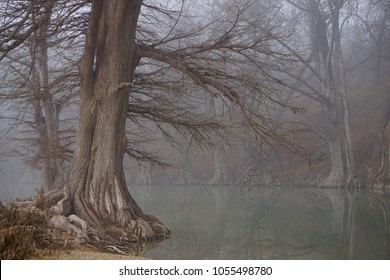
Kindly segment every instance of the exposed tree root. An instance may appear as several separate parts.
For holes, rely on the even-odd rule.
[[[123,226],[118,224],[106,223],[102,223],[102,227],[95,227],[75,214],[62,215],[61,210],[60,203],[63,199],[62,191],[59,189],[50,192],[46,194],[40,193],[34,199],[22,201],[17,203],[17,207],[30,211],[38,211],[46,219],[48,226],[58,231],[62,231],[67,236],[62,242],[65,247],[69,246],[69,241],[72,240],[72,244],[83,244],[93,248],[101,252],[106,252],[131,255],[139,255],[145,252],[148,248],[153,247],[158,243],[169,237],[171,232],[155,217],[151,215],[134,216],[127,225]],[[132,215],[136,214],[132,211]]]
[[[123,255],[127,255],[125,252],[112,245],[109,245],[104,248],[115,253],[118,253]]]
[[[165,239],[169,238],[171,232],[155,216],[138,213],[140,211],[131,211],[131,217],[130,222],[123,226],[119,224],[113,224],[109,222],[104,223],[102,222],[97,228],[78,216],[69,211],[69,207],[65,206],[66,202],[61,188],[45,194],[39,193],[35,200],[25,203],[27,207],[38,208],[45,212],[49,223],[54,228],[62,230],[73,236],[75,242],[82,244],[86,244],[100,251],[107,251],[120,254],[127,254],[138,255],[150,247],[155,245]]]
[[[74,234],[75,238],[76,241],[81,244],[88,243],[90,242],[90,239],[86,231],[78,227],[71,223],[71,219],[68,218],[68,220],[65,216],[59,215],[55,215],[50,218],[49,223],[52,226],[57,229],[60,229],[66,231],[66,232]]]

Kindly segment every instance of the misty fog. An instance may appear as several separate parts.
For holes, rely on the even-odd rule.
[[[353,240],[344,245],[346,252],[328,252],[326,246],[363,234],[362,216],[369,216],[367,208],[358,208],[353,201],[367,205],[376,199],[371,190],[386,193],[390,186],[390,2],[385,0],[244,0],[133,1],[135,6],[142,2],[139,15],[132,9],[137,29],[117,27],[110,18],[93,29],[94,5],[63,0],[43,5],[33,2],[3,1],[0,5],[0,191],[0,201],[11,201],[33,197],[39,192],[65,191],[74,194],[77,187],[84,191],[90,207],[102,207],[94,212],[123,224],[131,217],[122,214],[115,204],[134,209],[139,206],[124,206],[128,190],[148,211],[165,213],[158,207],[184,201],[189,208],[185,214],[207,209],[220,221],[220,231],[209,235],[196,228],[207,240],[202,246],[216,242],[214,234],[226,234],[226,239],[235,238],[225,231],[229,226],[221,212],[232,202],[239,208],[241,227],[252,231],[231,233],[252,240],[272,237],[274,232],[280,232],[280,239],[270,241],[281,259],[288,255],[284,244],[297,242],[301,247],[314,246],[312,258],[353,258]],[[310,210],[306,213],[314,224],[318,223],[318,236],[285,237],[283,226],[256,216],[247,224],[247,215],[274,215],[276,220],[287,214],[289,208],[302,204]],[[302,196],[320,200],[315,217],[309,213],[315,202],[290,200],[287,191],[291,186],[303,192]],[[223,253],[241,249],[220,242],[218,251],[210,253],[213,257],[230,258]],[[390,213],[388,195],[380,199],[385,221]],[[238,256],[269,258],[274,250],[259,256],[252,252],[237,252]],[[183,230],[183,218],[164,216],[168,221]],[[151,203],[163,189],[171,196]],[[379,233],[375,243],[389,240],[388,228],[384,236]],[[89,218],[86,210],[76,207],[75,213]],[[208,192],[201,202],[211,200],[204,205],[195,200]],[[184,246],[179,239],[168,246]],[[283,205],[275,210],[269,201]],[[383,258],[389,256],[381,251],[376,257]],[[329,244],[323,240],[336,236]],[[356,228],[343,230],[352,223]],[[364,194],[354,191],[368,189]]]

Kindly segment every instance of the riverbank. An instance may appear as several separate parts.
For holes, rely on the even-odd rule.
[[[125,254],[114,246],[108,246],[100,248],[91,244],[78,244],[73,233],[58,229],[53,228],[49,223],[48,218],[44,211],[35,207],[26,207],[26,202],[14,202],[7,205],[0,205],[0,259],[5,260],[41,259],[48,260],[114,260],[119,259],[124,260],[145,259],[143,258],[129,254]]]
[[[60,250],[48,255],[44,256],[39,259],[56,260],[143,260],[146,259],[138,256],[125,255],[103,252],[98,252],[95,250],[84,247],[80,247],[80,248],[68,250]]]

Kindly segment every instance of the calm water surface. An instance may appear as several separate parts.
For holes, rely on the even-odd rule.
[[[244,194],[239,187],[207,186],[136,186],[129,189],[145,212],[155,215],[173,231],[171,238],[142,253],[144,257],[156,259],[390,259],[390,194],[361,190],[322,189],[305,187],[257,187]]]

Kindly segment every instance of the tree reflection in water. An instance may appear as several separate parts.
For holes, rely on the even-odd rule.
[[[245,194],[240,194],[239,187],[225,186],[153,186],[150,196],[143,195],[143,186],[131,187],[134,195],[146,212],[158,213],[162,220],[173,232],[170,239],[147,251],[143,256],[158,259],[390,259],[390,228],[388,223],[390,212],[390,193],[378,193],[362,189],[340,189],[301,187],[258,187]]]

